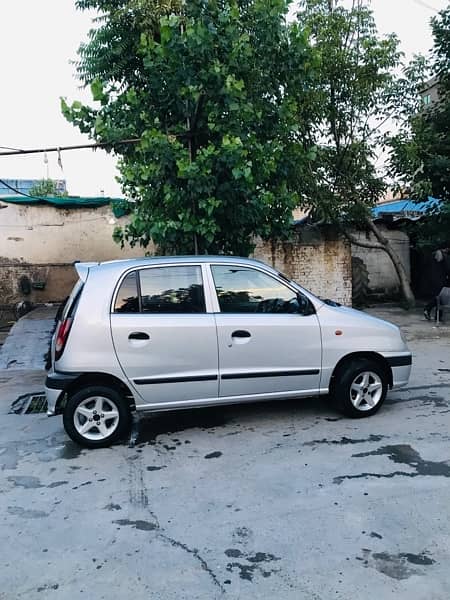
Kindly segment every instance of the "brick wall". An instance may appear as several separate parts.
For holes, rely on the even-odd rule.
[[[351,246],[344,240],[335,235],[332,230],[322,229],[302,228],[297,232],[293,241],[273,243],[259,240],[255,249],[254,257],[267,263],[283,272],[316,295],[335,300],[345,305],[351,306],[352,299]]]

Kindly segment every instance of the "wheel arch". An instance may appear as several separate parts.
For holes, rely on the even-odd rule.
[[[118,378],[113,375],[99,372],[92,372],[90,373],[82,373],[70,383],[58,400],[56,406],[56,414],[60,414],[62,412],[67,396],[72,395],[81,389],[88,386],[101,385],[112,387],[121,391],[125,400],[127,401],[130,411],[134,411],[136,408],[134,395],[128,385]]]
[[[376,352],[364,351],[366,352],[355,352],[346,355],[339,360],[334,369],[330,380],[329,391],[332,393],[337,380],[340,374],[346,367],[349,363],[356,359],[363,358],[375,361],[383,370],[386,375],[389,387],[392,387],[393,383],[393,375],[392,370],[385,357]]]

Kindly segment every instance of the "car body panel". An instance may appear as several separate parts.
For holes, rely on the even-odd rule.
[[[143,403],[192,400],[196,398],[218,397],[218,361],[216,328],[213,314],[204,314],[111,314],[111,328],[115,351],[123,371],[134,388],[138,390]],[[128,340],[130,332],[143,332],[149,336],[149,340]]]
[[[321,362],[321,344],[320,329],[316,315],[303,316],[299,314],[216,314],[220,371],[220,396],[225,397],[242,395],[283,392],[308,391],[312,394],[318,393],[320,380]],[[248,332],[249,338],[234,338],[232,334],[237,330]]]

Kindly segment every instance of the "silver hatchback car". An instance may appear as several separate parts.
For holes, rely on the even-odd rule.
[[[258,261],[227,256],[189,256],[148,258],[100,263],[80,263],[76,265],[79,278],[66,304],[52,341],[52,366],[45,381],[49,415],[62,413],[66,432],[76,442],[88,447],[106,446],[123,437],[130,426],[132,411],[161,411],[226,404],[330,394],[339,409],[351,417],[364,417],[374,414],[381,407],[388,389],[407,385],[411,369],[411,354],[397,326],[327,300],[321,300],[276,270]]]

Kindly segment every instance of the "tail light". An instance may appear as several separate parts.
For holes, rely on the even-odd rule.
[[[55,344],[55,361],[59,360],[63,353],[68,337],[72,323],[73,319],[69,317],[60,322],[58,327]]]

